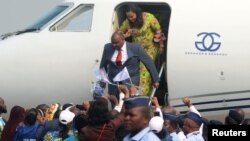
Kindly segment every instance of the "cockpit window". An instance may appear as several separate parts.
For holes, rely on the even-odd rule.
[[[89,32],[91,29],[93,13],[93,5],[81,5],[75,9],[67,15],[61,20],[54,25],[54,26],[50,28],[51,31],[64,32]]]
[[[70,6],[64,5],[60,5],[62,6],[57,6],[46,14],[46,15],[41,18],[34,23],[26,29],[40,29],[48,23],[53,19],[59,15],[61,13]]]

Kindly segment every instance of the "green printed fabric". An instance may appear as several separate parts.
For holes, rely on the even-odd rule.
[[[159,45],[154,43],[153,40],[154,35],[155,31],[160,30],[161,30],[161,27],[158,21],[153,14],[148,13],[144,12],[143,15],[144,25],[139,29],[132,28],[132,41],[135,42],[140,43],[142,48],[144,48],[144,49],[151,58],[155,61],[157,56]],[[145,66],[141,63],[140,66],[140,86],[142,89],[142,95],[149,95],[151,91],[151,78],[150,74],[147,70]],[[125,33],[130,28],[128,20],[126,19],[122,24],[120,28],[121,31]]]
[[[58,131],[49,131],[45,134],[44,139],[43,141],[77,141],[77,139],[76,134],[77,136],[77,131],[75,130],[70,130],[68,133],[68,138],[67,138],[63,140],[62,139],[60,136]]]

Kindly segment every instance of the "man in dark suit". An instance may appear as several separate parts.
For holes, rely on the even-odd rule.
[[[101,68],[105,68],[109,78],[109,81],[113,82],[113,78],[126,67],[130,76],[131,80],[133,84],[139,86],[140,72],[139,67],[141,61],[146,67],[150,73],[153,81],[153,86],[158,89],[159,83],[159,78],[157,70],[153,61],[144,50],[138,43],[134,43],[126,42],[124,37],[122,33],[118,31],[114,32],[111,38],[111,43],[105,44],[101,62],[100,67]],[[111,85],[108,86],[109,94],[110,94],[118,96],[118,91],[117,86]],[[122,83],[126,84],[127,83],[132,83],[128,80],[124,80]]]

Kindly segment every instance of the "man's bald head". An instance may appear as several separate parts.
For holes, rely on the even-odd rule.
[[[123,33],[119,32],[121,31],[117,31],[113,33],[111,37],[111,41],[112,45],[116,50],[120,50],[124,44],[125,43],[125,39]]]
[[[116,31],[112,34],[111,39],[111,40],[115,38],[120,38],[124,40],[125,40],[124,34],[120,31]]]

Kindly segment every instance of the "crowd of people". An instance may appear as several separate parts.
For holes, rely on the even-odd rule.
[[[96,87],[93,91],[94,100],[90,101],[84,101],[80,104],[67,103],[63,105],[56,103],[50,105],[42,104],[26,109],[17,105],[11,108],[10,115],[8,120],[2,119],[1,114],[7,113],[7,110],[4,99],[0,98],[0,141],[114,141],[118,140],[131,141],[207,141],[207,134],[206,130],[208,125],[223,125],[223,123],[217,120],[208,120],[204,118],[194,106],[188,97],[184,97],[181,101],[190,109],[187,113],[182,115],[177,112],[174,107],[168,106],[160,106],[156,97],[151,98],[148,96],[152,87],[158,88],[160,79],[154,63],[157,55],[164,53],[164,37],[159,23],[154,15],[150,13],[144,12],[137,5],[128,5],[125,10],[126,18],[122,23],[118,31],[114,32],[111,38],[111,42],[105,45],[101,62],[100,67],[105,69],[109,78],[104,78],[107,80],[98,82],[100,87]],[[250,124],[250,119],[245,118],[245,114],[242,108],[241,109],[230,110],[225,119],[225,124],[241,125],[242,124]],[[118,82],[113,80],[119,73],[125,69],[128,71],[129,79],[121,79]],[[108,84],[108,94],[103,94],[107,82]],[[132,37],[132,42],[125,41],[127,37]],[[143,90],[138,92],[139,85]],[[149,106],[150,103],[155,106]]]
[[[118,100],[115,96],[111,95],[95,96],[93,101],[83,101],[83,103],[78,105],[71,103],[67,103],[63,105],[57,103],[49,105],[45,104],[40,104],[35,108],[25,109],[20,106],[15,106],[11,108],[9,119],[5,121],[1,116],[1,114],[8,113],[7,112],[4,100],[0,97],[0,130],[1,136],[0,141],[83,141],[114,141],[118,140],[129,141],[140,141],[138,140],[149,141],[203,141],[207,141],[207,126],[212,125],[250,125],[250,119],[245,117],[244,109],[238,109],[230,110],[223,123],[217,120],[210,120],[203,118],[187,96],[182,99],[182,101],[189,109],[186,114],[180,114],[171,106],[160,106],[156,97],[151,99],[147,96],[135,96],[136,92],[133,85],[130,91],[126,85],[118,85],[120,99]],[[150,101],[155,106],[149,106]]]

